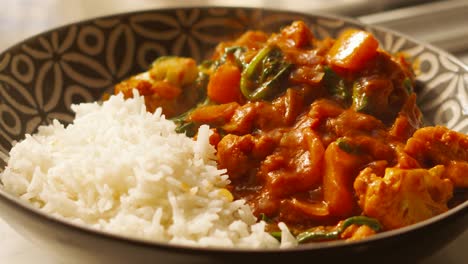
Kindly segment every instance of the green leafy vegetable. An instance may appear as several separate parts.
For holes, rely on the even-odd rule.
[[[185,133],[187,136],[192,137],[196,134],[197,130],[198,130],[199,124],[196,123],[191,121],[187,121],[187,118],[191,112],[193,112],[196,108],[210,104],[211,102],[207,97],[204,102],[198,104],[194,107],[185,112],[180,115],[170,119],[171,120],[176,124],[176,129],[174,130],[178,133]]]
[[[242,57],[246,49],[243,47],[233,46],[235,47],[227,47],[222,57],[216,61],[208,60],[202,62],[198,67],[198,76],[194,83],[196,87],[195,87],[199,93],[197,102],[200,102],[192,108],[178,116],[170,119],[175,122],[177,126],[175,131],[179,133],[184,133],[188,136],[193,137],[196,133],[200,124],[196,124],[195,122],[186,121],[189,114],[199,107],[208,105],[214,103],[210,101],[207,95],[207,87],[210,77],[208,73],[212,67],[216,68],[225,63],[228,55],[233,54],[237,62],[240,66],[244,65]],[[168,56],[166,57],[161,57],[155,61],[168,59],[173,57]]]
[[[356,110],[356,111],[361,112],[369,113],[371,109],[370,108],[369,98],[367,94],[364,92],[364,88],[362,86],[359,82],[355,82],[353,86],[353,94],[352,98],[354,106]]]
[[[182,121],[181,123],[180,121],[175,130],[178,133],[185,133],[188,137],[192,137],[196,134],[198,126],[193,122],[184,122]],[[175,122],[177,123],[178,122],[174,121]]]
[[[180,115],[170,119],[171,120],[176,124],[176,129],[174,130],[178,133],[185,133],[187,136],[192,137],[195,135],[200,125],[194,122],[188,121],[187,122],[187,118],[191,112],[192,112],[197,108],[199,107],[208,105],[212,103],[209,99],[209,98],[205,96],[205,100],[187,111],[181,114]]]
[[[364,216],[353,216],[344,220],[341,226],[342,233],[347,227],[348,227],[353,224],[358,225],[366,225],[372,229],[377,232],[381,231],[382,227],[380,223],[377,219]]]
[[[233,54],[234,57],[237,64],[241,69],[245,68],[246,65],[243,58],[243,54],[244,54],[246,50],[247,49],[243,47],[239,47],[235,46],[236,47],[229,47],[225,49],[224,57],[225,56],[227,57],[228,54]]]
[[[274,95],[278,92],[279,83],[281,78],[286,75],[292,65],[284,60],[281,50],[277,46],[269,45],[259,51],[249,64],[244,69],[241,76],[240,86],[242,94],[249,100],[258,100],[265,99]]]
[[[218,67],[226,62],[228,56],[232,54],[234,57],[236,63],[239,68],[242,69],[246,67],[246,63],[244,61],[243,56],[247,48],[238,46],[233,46],[231,47],[226,47],[222,56],[216,61],[214,63],[215,68],[219,68]]]
[[[325,86],[330,94],[337,98],[338,99],[343,102],[349,102],[351,97],[350,90],[345,80],[342,78],[334,71],[329,67],[325,65],[324,70],[324,74],[323,79]]]
[[[346,228],[353,224],[360,225],[366,225],[378,233],[382,228],[382,227],[379,221],[373,218],[368,217],[364,216],[354,216],[344,220],[342,224],[338,227],[332,231],[318,230],[312,230],[303,232],[299,234],[296,238],[299,243],[303,243],[308,241],[329,240],[334,239],[338,239],[341,233],[343,233]]]
[[[211,61],[206,61],[199,66],[200,72],[199,70],[198,77],[194,82],[195,88],[193,89],[197,89],[198,93],[198,103],[194,107],[183,113],[177,116],[170,119],[177,125],[175,131],[178,133],[185,133],[187,136],[192,137],[195,135],[198,129],[199,125],[192,122],[188,122],[187,119],[188,115],[198,107],[210,104],[211,102],[207,96],[206,88],[209,80],[209,75],[205,73],[205,67],[210,67]]]

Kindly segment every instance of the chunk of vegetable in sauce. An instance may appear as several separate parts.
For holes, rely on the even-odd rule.
[[[240,85],[242,93],[248,100],[258,100],[273,96],[278,87],[280,78],[288,73],[289,67],[291,66],[288,62],[284,61],[282,53],[278,47],[270,45],[268,45],[258,52],[258,53],[246,67],[242,73]]]
[[[353,71],[357,71],[363,68],[367,62],[370,59],[377,54],[378,42],[371,33],[365,31],[353,29],[349,29],[340,35],[331,48],[328,53],[329,60],[332,67],[337,67]]]
[[[231,63],[225,63],[218,67],[213,74],[212,74],[207,87],[207,93],[209,98],[213,101],[221,104],[226,103],[232,102],[236,102],[240,101],[241,97],[240,86],[241,72],[239,68],[235,65]]]
[[[178,57],[161,57],[154,62],[148,72],[132,77],[117,85],[115,91],[131,97],[135,88],[144,96],[149,112],[161,106],[164,113],[177,124],[176,131],[191,136],[196,136],[197,127],[207,123],[214,132],[209,142],[217,149],[217,161],[220,169],[226,169],[231,183],[229,190],[234,199],[244,199],[259,219],[265,221],[272,236],[279,237],[277,223],[284,222],[301,243],[340,239],[353,240],[362,239],[382,231],[403,227],[423,220],[448,210],[450,205],[463,200],[456,193],[468,193],[468,136],[439,126],[422,128],[422,119],[415,92],[415,77],[409,63],[400,55],[392,55],[378,48],[378,42],[371,33],[356,29],[345,30],[337,39],[317,39],[304,21],[297,21],[270,35],[261,31],[248,31],[237,39],[220,43],[211,58],[197,65],[193,59]]]
[[[195,81],[198,75],[198,71],[196,62],[191,58],[187,58],[171,56],[164,56],[166,57],[161,57],[154,61],[149,73],[154,80],[163,80],[171,84],[179,86],[190,84]]]

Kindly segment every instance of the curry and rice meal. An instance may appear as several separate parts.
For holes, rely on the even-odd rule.
[[[72,106],[77,116],[68,127],[58,123],[40,127],[38,132],[15,144],[1,179],[5,189],[50,214],[108,231],[158,241],[191,245],[258,248],[288,247],[303,243],[337,240],[359,240],[381,232],[410,225],[442,213],[463,200],[458,194],[467,192],[468,184],[468,136],[440,126],[423,127],[421,113],[416,103],[415,74],[402,54],[390,54],[380,49],[377,41],[370,33],[355,29],[346,30],[336,39],[316,39],[305,23],[298,21],[273,34],[250,30],[234,41],[219,43],[210,60],[199,63],[190,58],[170,56],[157,58],[148,71],[131,77],[115,86],[115,94],[100,103],[86,103]]]

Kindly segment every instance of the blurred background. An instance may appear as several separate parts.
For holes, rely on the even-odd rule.
[[[468,64],[468,0],[376,0],[372,1],[364,0],[38,0],[0,0],[0,51],[5,49],[21,40],[54,27],[89,18],[117,13],[155,8],[172,7],[185,7],[205,5],[220,6],[239,6],[279,8],[303,12],[308,12],[334,14],[352,17],[366,23],[387,27],[407,34],[419,40],[431,43],[451,53]],[[0,219],[0,263],[19,264],[33,263],[58,264],[52,257],[17,234]],[[457,264],[468,263],[468,252],[465,247],[468,243],[468,232],[466,231],[458,239],[436,254],[421,264]],[[425,246],[423,242],[419,246]]]
[[[376,0],[372,1],[364,0],[0,0],[0,50],[4,49],[20,40],[48,29],[87,18],[123,12],[154,8],[169,7],[206,5],[243,6],[277,8],[306,12],[325,13],[343,15],[353,17],[366,23],[379,25],[391,28],[440,47],[454,54],[468,64],[468,0]]]

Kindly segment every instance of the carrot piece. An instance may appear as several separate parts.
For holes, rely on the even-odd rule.
[[[241,72],[239,68],[235,65],[231,63],[225,63],[218,68],[212,75],[208,84],[207,89],[207,94],[210,99],[218,103],[222,104],[232,102],[237,102],[241,97],[240,86]]]
[[[366,62],[377,54],[378,42],[371,33],[364,31],[353,29],[349,29],[342,33],[328,52],[328,59],[331,65],[336,67],[355,71],[363,68]]]

